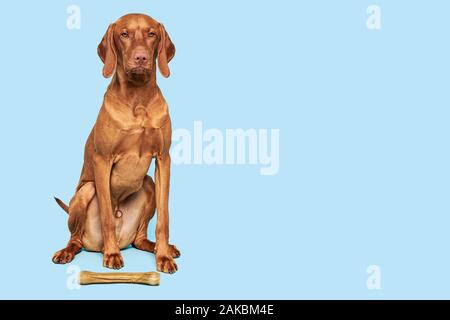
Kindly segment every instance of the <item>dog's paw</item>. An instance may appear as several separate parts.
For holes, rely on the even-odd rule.
[[[171,254],[173,258],[177,258],[180,257],[181,254],[177,247],[174,245],[169,245],[169,246],[171,253]]]
[[[103,266],[112,269],[119,269],[123,267],[124,265],[123,259],[120,253],[121,252],[117,253],[104,253],[103,256]]]
[[[53,262],[57,264],[66,264],[70,262],[74,259],[75,254],[72,249],[68,248],[65,248],[55,253],[52,259]]]
[[[177,269],[177,265],[174,260],[173,257],[167,254],[157,254],[156,257],[156,263],[157,271],[172,274],[176,272],[178,268]]]

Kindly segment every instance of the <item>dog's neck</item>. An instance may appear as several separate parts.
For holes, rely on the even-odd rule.
[[[147,82],[139,83],[132,82],[128,80],[124,72],[121,68],[118,68],[108,88],[108,91],[113,91],[115,95],[119,96],[121,98],[126,101],[128,105],[134,109],[138,106],[146,106],[152,101],[156,98],[159,93],[159,89],[156,83],[156,72],[155,68],[152,69],[150,78]]]

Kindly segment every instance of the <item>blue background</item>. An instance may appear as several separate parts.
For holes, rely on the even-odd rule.
[[[449,169],[449,44],[448,1],[237,1],[105,1],[8,1],[1,4],[0,23],[2,28],[1,75],[1,207],[0,240],[2,244],[0,298],[115,299],[280,298],[450,298]],[[53,264],[50,257],[68,241],[67,216],[52,200],[54,194],[67,201],[71,198],[81,170],[84,142],[95,120],[108,80],[101,76],[102,65],[95,50],[109,23],[129,12],[144,12],[163,22],[177,48],[169,79],[158,79],[169,105],[174,127],[192,129],[194,119],[203,121],[204,128],[280,128],[280,169],[277,176],[259,176],[259,166],[173,165],[170,208],[172,241],[182,250],[176,275],[162,275],[160,287],[123,285],[82,287],[79,291],[66,288],[67,267]],[[126,272],[155,270],[154,255],[130,249],[123,252]],[[87,270],[103,271],[101,254],[83,252],[71,263]],[[382,30],[372,32],[366,28],[366,9],[372,3],[382,7]],[[81,7],[81,30],[66,29],[67,6],[73,3]],[[366,289],[367,267],[373,264],[381,266],[381,290]],[[153,235],[154,221],[148,231]]]

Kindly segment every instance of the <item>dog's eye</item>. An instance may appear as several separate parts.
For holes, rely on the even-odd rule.
[[[121,35],[121,37],[126,38],[128,37],[128,33],[126,32],[122,32]]]
[[[148,35],[148,37],[154,37],[157,35],[153,32],[149,32]]]

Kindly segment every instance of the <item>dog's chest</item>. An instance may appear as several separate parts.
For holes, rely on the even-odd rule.
[[[135,125],[143,129],[152,128],[153,126],[152,122],[152,118],[149,111],[143,106],[140,105],[133,109],[133,114]]]
[[[150,155],[155,156],[163,150],[164,146],[164,139],[161,128],[157,126],[163,124],[159,119],[151,116],[146,108],[138,106],[133,110],[132,115],[129,115],[126,120],[122,122],[122,127],[120,131],[119,148],[119,153],[125,152],[126,153],[130,152],[134,154],[138,154],[146,156]]]
[[[160,119],[150,116],[152,115],[147,108],[142,107],[138,107],[133,110],[129,109],[121,114],[115,113],[111,113],[111,117],[114,121],[115,128],[112,132],[114,143],[113,149],[114,157],[114,164],[111,174],[111,196],[119,201],[123,200],[140,189],[142,185],[143,180],[147,173],[153,157],[157,156],[165,150],[164,139],[162,127],[165,124]],[[167,115],[165,122],[169,124],[170,120]]]

